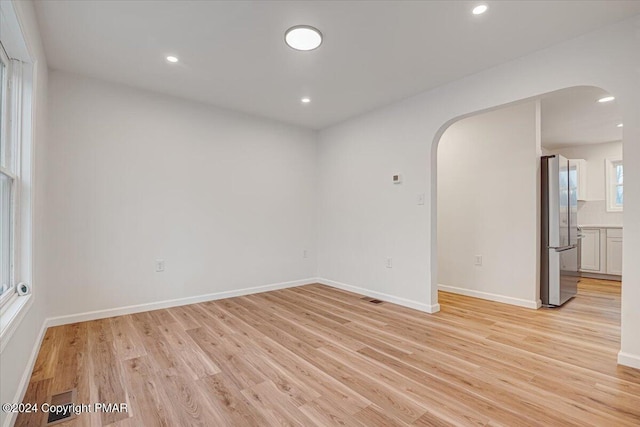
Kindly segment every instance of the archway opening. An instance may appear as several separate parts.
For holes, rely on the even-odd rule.
[[[585,292],[584,298],[571,299],[569,304],[588,310],[599,310],[593,293],[607,291],[613,298],[613,310],[619,313],[622,264],[624,181],[622,150],[623,120],[615,101],[598,102],[610,95],[601,88],[581,86],[561,90],[451,120],[442,128],[434,148],[433,181],[435,186],[432,214],[437,224],[437,237],[432,249],[432,281],[444,295],[464,295],[534,309],[540,307],[540,284],[544,274],[556,274],[541,271],[541,260],[548,248],[542,248],[541,199],[541,156],[562,156],[570,160],[567,186],[571,193],[580,237],[575,252],[575,263],[567,262],[559,268],[576,272],[582,279],[577,291]],[[446,297],[436,299],[446,303]]]

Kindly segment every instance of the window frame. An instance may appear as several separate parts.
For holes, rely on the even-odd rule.
[[[1,84],[2,88],[0,102],[0,112],[2,119],[0,127],[1,137],[4,143],[1,148],[3,151],[0,155],[0,174],[9,179],[10,206],[8,210],[9,220],[9,238],[7,251],[9,257],[7,261],[8,275],[8,287],[0,295],[0,311],[13,298],[16,292],[15,269],[15,240],[16,236],[17,188],[18,182],[16,157],[20,147],[15,135],[13,114],[17,113],[20,107],[12,92],[13,68],[13,62],[7,54],[1,42],[0,45],[0,60],[4,67]],[[6,262],[0,259],[0,263]],[[6,285],[0,282],[0,286]],[[4,244],[0,240],[0,245]]]
[[[39,91],[39,72],[46,72],[44,62],[38,67],[38,58],[33,56],[20,19],[20,8],[16,9],[20,2],[0,1],[0,12],[1,42],[11,69],[6,76],[11,95],[6,98],[10,105],[7,114],[5,134],[11,143],[10,161],[2,167],[13,175],[12,191],[13,209],[13,238],[12,251],[13,283],[18,287],[21,282],[27,283],[26,294],[22,295],[17,292],[9,292],[10,296],[0,308],[0,354],[3,352],[34,302],[33,279],[33,251],[34,229],[33,218],[34,196],[34,158],[36,126],[36,104]]]
[[[9,220],[10,224],[9,226],[10,232],[8,246],[8,251],[9,257],[8,261],[9,277],[9,287],[0,294],[0,310],[13,297],[16,292],[15,273],[15,245],[16,221],[15,223],[16,213],[16,186],[17,178],[4,168],[0,167],[0,173],[10,179],[10,197]],[[0,240],[0,245],[4,244]],[[1,259],[0,262],[4,262]],[[0,284],[1,287],[4,284]]]
[[[0,101],[0,114],[2,114],[0,125],[0,137],[5,140],[10,140],[10,126],[7,125],[11,120],[10,102],[11,94],[10,85],[12,73],[12,62],[6,52],[6,51],[0,40],[0,61],[4,66],[5,69],[2,75],[2,79],[0,82],[2,89]],[[7,149],[6,147],[0,147],[0,167],[3,167],[2,159],[9,156],[9,162],[12,162]]]
[[[605,159],[605,180],[606,184],[605,188],[606,196],[606,208],[607,212],[623,212],[624,204],[624,198],[622,205],[617,205],[615,201],[618,187],[622,187],[624,195],[624,181],[622,184],[618,184],[616,178],[616,167],[621,164],[624,172],[624,165],[621,157],[617,157],[615,158],[609,158]]]

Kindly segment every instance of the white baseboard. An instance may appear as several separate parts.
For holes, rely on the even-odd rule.
[[[438,289],[442,291],[478,298],[522,307],[534,309],[537,309],[541,307],[541,300],[528,300],[511,297],[474,290],[439,284]]]
[[[640,356],[620,351],[618,354],[618,364],[638,369],[640,369]]]
[[[430,305],[407,299],[354,286],[322,278],[317,278],[316,281],[322,284],[344,290],[376,298],[384,301],[393,303],[410,308],[432,314],[438,312],[440,309],[440,305],[436,304]]]
[[[234,297],[299,286],[316,282],[316,278],[309,278],[300,280],[279,283],[249,288],[214,293],[182,298],[114,308],[47,318],[45,322],[47,327],[58,326],[73,323],[93,320],[160,309]]]
[[[21,378],[14,398],[11,402],[17,403],[22,401],[26,393],[34,366],[47,328],[45,319],[42,325],[39,333],[28,360],[27,366]],[[2,427],[9,427],[14,425],[18,413],[8,413],[4,423]]]

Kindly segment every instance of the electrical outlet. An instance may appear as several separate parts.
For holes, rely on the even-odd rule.
[[[156,259],[155,262],[155,271],[158,272],[164,272],[165,270],[165,261],[162,259]]]
[[[480,255],[475,255],[474,258],[474,265],[478,266],[482,266],[482,256]]]
[[[417,197],[417,204],[420,205],[424,205],[425,203],[425,193],[419,193]]]
[[[305,248],[305,250],[303,250],[303,258],[308,258],[308,252]]]
[[[392,268],[393,264],[392,262],[392,258],[386,258],[386,268]]]

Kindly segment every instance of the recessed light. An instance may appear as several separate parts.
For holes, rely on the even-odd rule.
[[[479,15],[484,13],[488,10],[488,6],[484,4],[480,5],[479,5],[474,8],[473,7],[472,13],[475,15]]]
[[[303,97],[302,99],[301,97],[301,102],[306,104],[311,102],[311,99],[308,97]]]
[[[616,98],[613,96],[608,96],[598,99],[598,102],[601,103],[605,103],[613,101]]]
[[[618,128],[622,128],[623,127],[623,123],[619,123],[617,126]]]
[[[320,31],[313,27],[305,25],[299,25],[289,28],[285,33],[285,41],[287,45],[296,50],[307,51],[315,49],[321,45],[322,41],[322,35]]]
[[[166,60],[171,63],[176,63],[178,62],[178,58],[174,56],[168,56],[167,55]]]

